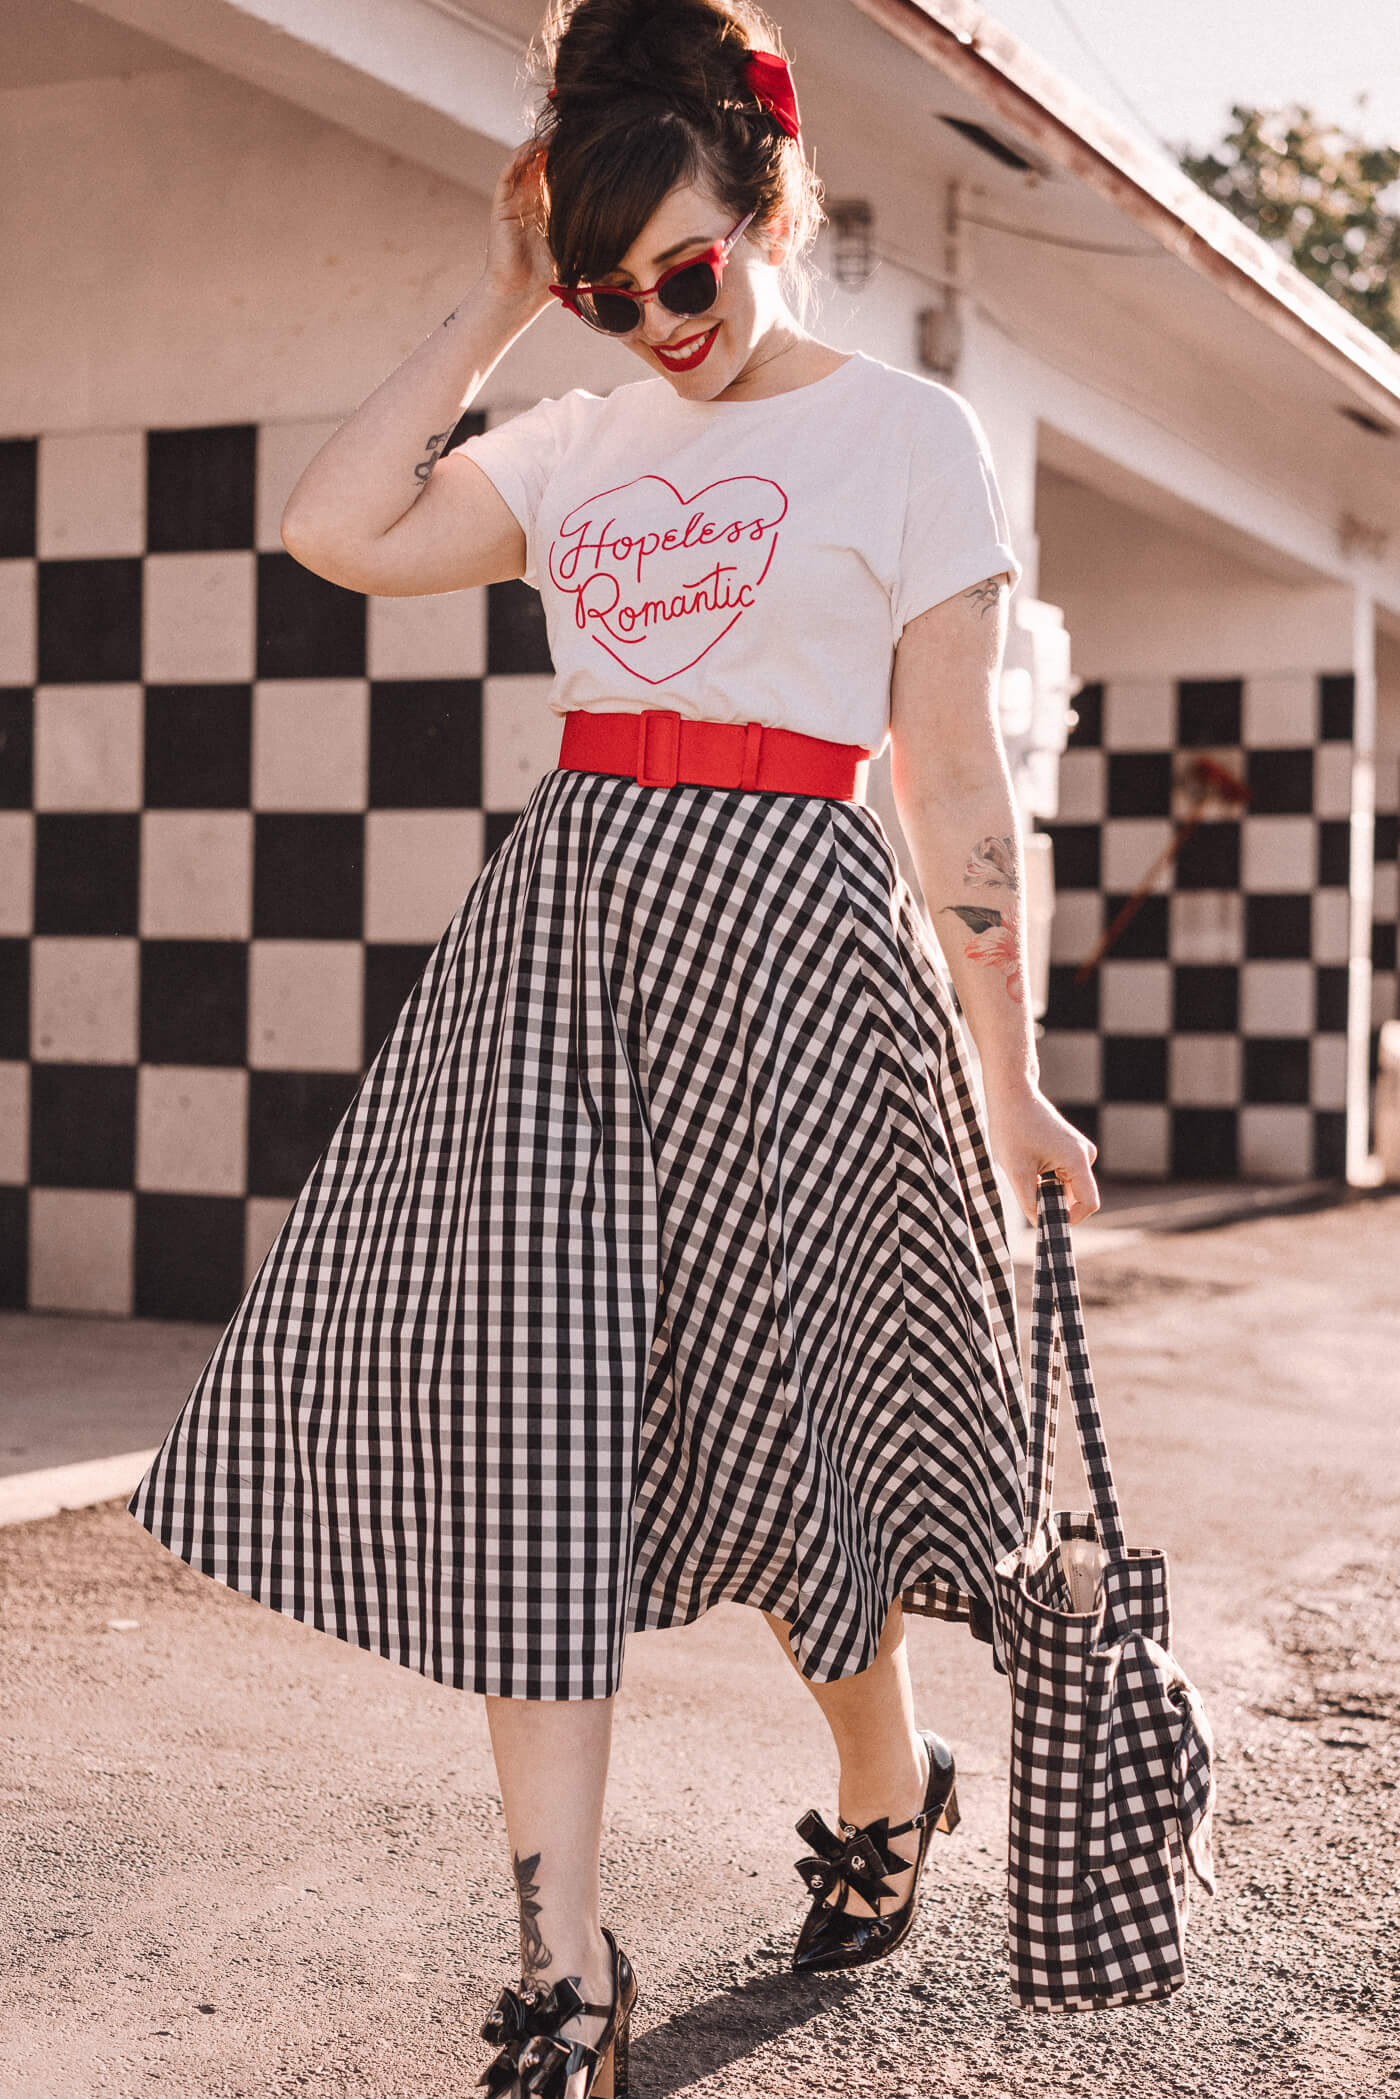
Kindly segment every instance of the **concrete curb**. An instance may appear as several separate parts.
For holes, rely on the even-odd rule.
[[[155,1448],[63,1465],[0,1478],[0,1527],[39,1520],[69,1509],[89,1507],[121,1495],[129,1498],[157,1453]]]

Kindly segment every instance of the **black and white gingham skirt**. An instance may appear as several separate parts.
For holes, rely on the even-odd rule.
[[[1027,1426],[1005,1226],[946,973],[877,814],[863,804],[555,769],[543,778],[449,923],[128,1507],[179,1558],[244,1595],[455,1687],[535,1700],[608,1696],[617,1687],[627,1633],[689,1621],[723,1598],[778,1613],[808,1679],[832,1682],[870,1665],[889,1604],[965,1623],[1003,1669],[992,1568],[1021,1539]]]

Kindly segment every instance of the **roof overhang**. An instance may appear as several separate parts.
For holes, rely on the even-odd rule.
[[[1041,160],[1078,180],[1343,384],[1355,403],[1392,433],[1400,436],[1400,355],[1206,193],[1170,159],[1120,129],[1096,104],[1041,60],[973,0],[847,0],[852,6],[985,106]]]

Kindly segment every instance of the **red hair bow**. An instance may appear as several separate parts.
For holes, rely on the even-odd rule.
[[[775,119],[789,137],[800,140],[801,130],[800,112],[787,60],[770,53],[753,51],[749,53],[745,62],[745,70],[748,81],[759,102]]]

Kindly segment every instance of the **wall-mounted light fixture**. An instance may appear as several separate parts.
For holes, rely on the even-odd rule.
[[[951,381],[957,369],[963,343],[963,328],[960,314],[954,299],[946,295],[940,305],[921,310],[917,317],[918,336],[917,349],[920,366],[946,383]]]
[[[854,199],[830,203],[826,207],[832,235],[832,269],[835,280],[844,290],[859,290],[866,286],[874,271],[873,211],[868,200]]]

